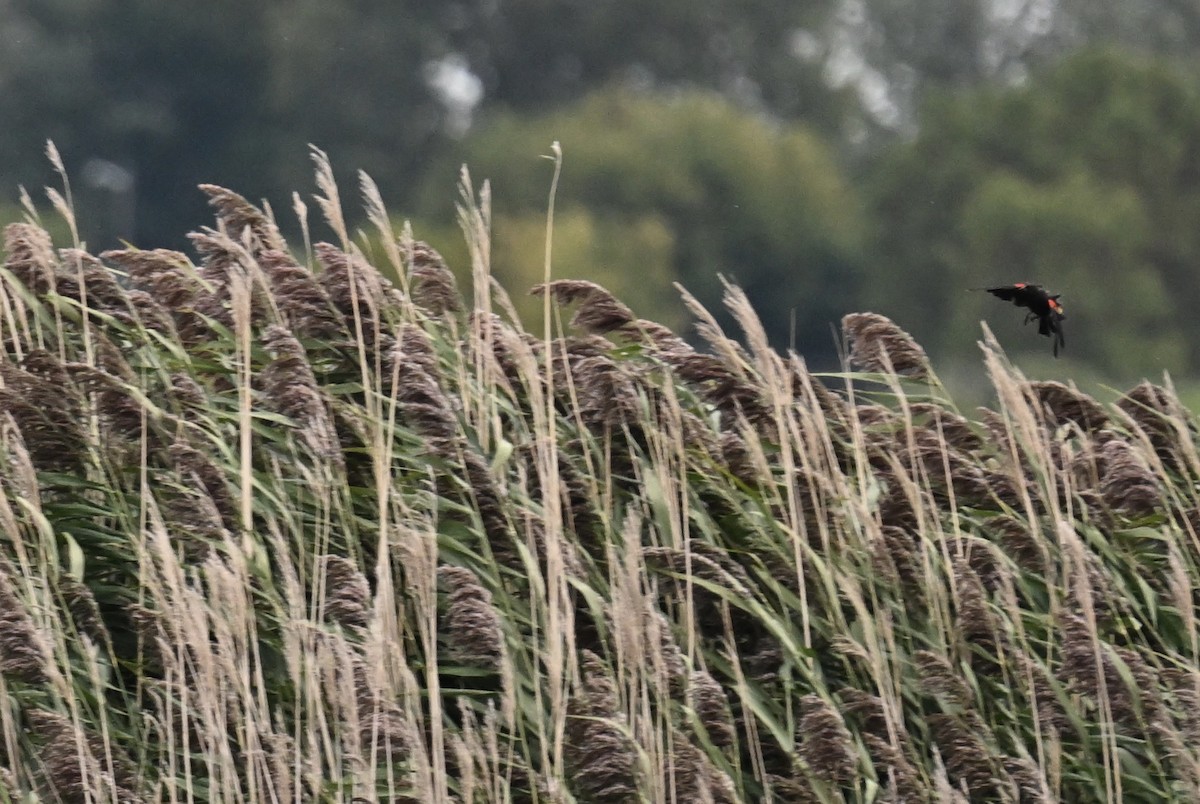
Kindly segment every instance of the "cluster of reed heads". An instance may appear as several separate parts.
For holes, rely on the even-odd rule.
[[[304,246],[289,248],[271,213],[220,187],[205,185],[218,222],[189,236],[198,259],[167,250],[57,248],[34,221],[7,226],[0,299],[0,797],[67,801],[720,802],[1166,801],[1200,797],[1199,464],[1193,420],[1170,388],[1144,383],[1107,406],[1060,383],[1027,382],[986,334],[981,346],[996,404],[967,418],[954,407],[918,345],[892,321],[868,312],[843,319],[850,372],[814,377],[799,356],[773,350],[743,293],[730,284],[724,301],[742,333],[734,340],[691,295],[682,294],[697,323],[694,342],[644,319],[595,283],[559,279],[536,287],[554,314],[542,335],[528,333],[488,271],[489,198],[464,179],[460,218],[472,255],[472,305],[436,251],[393,228],[371,180],[361,183],[373,238],[352,238],[328,164],[318,153],[317,203],[336,242],[311,244],[307,205],[295,197]],[[64,195],[54,203],[75,229]]]

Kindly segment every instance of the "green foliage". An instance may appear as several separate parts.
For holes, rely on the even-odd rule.
[[[443,195],[455,165],[467,161],[476,177],[491,179],[497,189],[496,214],[530,215],[544,210],[550,170],[537,170],[539,157],[553,139],[561,142],[566,157],[557,200],[561,209],[583,208],[616,229],[624,224],[634,236],[648,226],[666,225],[673,240],[671,269],[643,280],[640,258],[619,267],[660,299],[663,287],[652,284],[673,274],[704,302],[715,307],[719,299],[718,275],[730,276],[746,289],[775,342],[787,344],[794,314],[797,343],[818,360],[833,352],[829,329],[857,290],[862,217],[856,197],[822,139],[804,127],[776,123],[754,116],[714,95],[695,92],[673,96],[637,93],[614,87],[550,115],[531,119],[502,114],[482,125],[466,139],[453,162],[433,173],[426,196]],[[589,278],[604,276],[609,266],[596,265]]]
[[[794,39],[799,31],[818,38],[838,4],[829,0],[796,3],[785,0],[758,0],[750,4],[733,0],[708,0],[701,9],[689,0],[663,0],[651,4],[636,0],[611,0],[603,4],[570,5],[546,0],[509,0],[503,4],[464,3],[451,35],[453,44],[470,58],[472,68],[482,77],[489,92],[508,108],[539,111],[570,103],[605,84],[628,77],[653,86],[700,86],[758,98],[766,107],[787,118],[802,117],[836,131],[848,104],[846,95],[831,89],[823,79],[820,58],[796,58]]]
[[[1088,52],[1073,57],[1019,89],[982,91],[938,100],[927,107],[919,137],[887,158],[876,173],[872,204],[878,220],[877,269],[868,286],[870,300],[906,320],[940,352],[962,355],[971,348],[976,320],[1000,318],[988,299],[963,297],[964,287],[1034,280],[1064,294],[1071,353],[1118,377],[1198,368],[1200,356],[1195,350],[1200,324],[1191,313],[1200,298],[1200,286],[1191,267],[1200,262],[1200,239],[1195,222],[1200,211],[1200,177],[1194,144],[1200,140],[1200,85],[1165,66],[1112,52]],[[998,324],[1002,335],[1016,331]]]

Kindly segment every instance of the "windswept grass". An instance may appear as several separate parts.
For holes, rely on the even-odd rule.
[[[1109,408],[1062,384],[1026,382],[985,331],[981,349],[997,402],[992,410],[956,411],[919,346],[890,320],[865,312],[842,322],[855,373],[815,378],[799,356],[775,353],[741,291],[728,286],[726,303],[743,330],[734,340],[685,292],[704,349],[645,319],[591,282],[551,281],[534,289],[556,313],[547,334],[526,333],[487,273],[489,198],[465,181],[460,218],[473,256],[474,300],[466,305],[437,252],[391,227],[373,183],[361,186],[383,260],[374,266],[351,239],[328,165],[318,153],[318,206],[336,241],[310,243],[307,206],[296,197],[306,242],[290,249],[271,216],[227,189],[206,185],[218,222],[191,235],[200,262],[170,251],[58,249],[34,222],[8,226],[0,292],[0,789],[3,800],[120,801],[722,802],[1185,801],[1200,797],[1200,641],[1196,618],[1200,554],[1196,425],[1170,388],[1143,383]]]

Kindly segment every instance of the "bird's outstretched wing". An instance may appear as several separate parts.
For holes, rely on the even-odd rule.
[[[1005,301],[1010,301],[1019,306],[1028,306],[1031,295],[1040,289],[1040,285],[1031,285],[1027,283],[1016,283],[1012,285],[985,288],[986,291]]]

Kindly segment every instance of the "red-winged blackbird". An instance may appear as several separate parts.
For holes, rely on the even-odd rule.
[[[1054,338],[1053,353],[1056,358],[1060,348],[1065,348],[1062,324],[1066,314],[1058,300],[1062,294],[1048,294],[1041,285],[1025,283],[1016,283],[1008,286],[984,288],[990,293],[1005,301],[1012,301],[1016,306],[1028,308],[1031,312],[1026,316],[1025,324],[1036,318],[1039,323],[1039,334]]]

